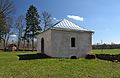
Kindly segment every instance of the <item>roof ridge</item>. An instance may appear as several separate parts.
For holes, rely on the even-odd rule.
[[[63,21],[63,19],[59,21],[52,26],[51,27],[55,26],[56,25],[62,21]]]

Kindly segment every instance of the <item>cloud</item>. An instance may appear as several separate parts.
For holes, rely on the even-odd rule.
[[[83,17],[72,15],[67,15],[67,17],[75,20],[82,21],[84,20]]]
[[[13,35],[9,35],[12,37],[16,37],[16,35],[14,33]]]
[[[56,18],[53,18],[53,20],[58,21],[60,21]]]

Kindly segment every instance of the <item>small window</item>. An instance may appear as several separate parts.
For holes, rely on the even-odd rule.
[[[71,47],[76,47],[75,44],[75,38],[73,36],[71,39]]]

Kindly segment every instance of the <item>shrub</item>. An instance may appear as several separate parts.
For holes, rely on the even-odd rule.
[[[96,56],[92,54],[88,54],[88,56],[87,54],[85,58],[88,59],[95,59],[96,57]]]
[[[99,59],[111,61],[115,62],[117,62],[115,61],[120,62],[120,54],[113,55],[107,54],[96,54],[96,57]]]

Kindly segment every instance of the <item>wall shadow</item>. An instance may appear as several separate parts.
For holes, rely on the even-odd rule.
[[[45,54],[38,53],[36,54],[27,54],[21,55],[17,55],[19,58],[19,60],[29,60],[38,59],[51,58],[51,57]]]

